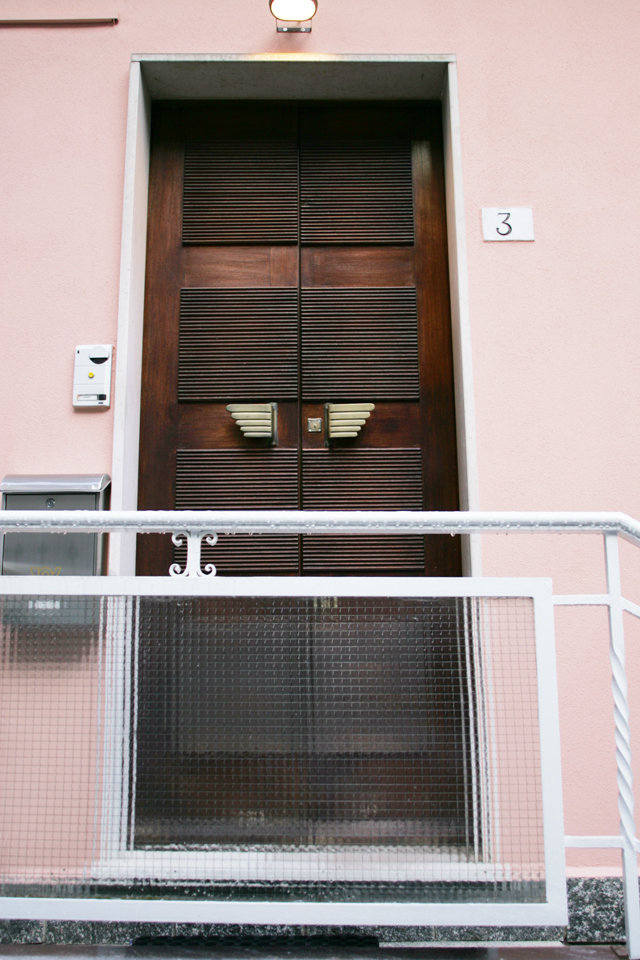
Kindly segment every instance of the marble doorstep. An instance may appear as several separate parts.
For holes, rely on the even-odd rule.
[[[551,943],[547,945],[525,946],[499,945],[483,947],[464,946],[452,947],[435,944],[427,946],[337,946],[332,944],[307,946],[300,944],[292,947],[281,945],[271,947],[265,944],[246,946],[228,943],[223,945],[184,945],[106,946],[13,944],[0,946],[0,959],[14,960],[208,960],[316,960],[618,960],[625,956],[624,949],[601,945],[567,945]]]
[[[507,946],[534,946],[542,941],[555,942],[561,941],[571,946],[621,944],[624,940],[624,912],[622,882],[619,878],[570,878],[567,882],[569,921],[567,928],[555,927],[383,927],[369,928],[347,927],[340,928],[306,927],[306,933],[323,936],[348,935],[359,937],[370,935],[379,940],[381,946],[388,949],[409,946],[416,948],[434,944],[444,948],[453,941],[456,946],[487,946],[498,941],[505,950]],[[185,946],[190,946],[189,939],[256,937],[297,938],[302,928],[288,925],[245,925],[168,923],[164,924],[113,922],[0,920],[0,947],[32,944],[124,947],[157,938],[180,938]]]

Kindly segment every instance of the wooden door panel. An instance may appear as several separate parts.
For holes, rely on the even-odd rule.
[[[183,287],[211,287],[215,288],[234,287],[262,288],[267,287],[298,287],[298,248],[294,246],[221,246],[217,247],[214,256],[208,247],[185,247],[182,252]]]
[[[175,496],[175,475],[174,466],[179,410],[174,400],[177,396],[179,312],[179,292],[182,280],[181,237],[183,139],[174,111],[155,110],[151,144],[144,324],[139,459],[139,509],[172,509]],[[152,534],[137,536],[137,574],[142,575],[167,575],[173,558],[173,548],[170,537]]]
[[[294,575],[299,573],[299,536],[254,535],[239,534],[237,535],[221,535],[216,545],[212,546],[203,540],[201,552],[201,563],[204,570],[207,564],[214,564],[217,574],[227,576],[237,576],[274,575],[274,571],[279,575]],[[183,569],[186,563],[187,553],[186,542],[174,548],[172,562],[177,563]]]
[[[269,442],[244,437],[227,409],[225,403],[191,403],[181,405],[178,438],[178,449],[220,448],[234,448],[252,450],[258,450],[269,448]],[[299,418],[297,402],[285,402],[279,401],[277,407],[277,421],[278,449],[298,449],[298,428]]]
[[[302,507],[311,510],[336,509],[351,510],[420,510],[422,506],[422,471],[420,450],[397,448],[337,448],[304,450],[302,458],[303,497]]]
[[[440,105],[401,103],[234,103],[155,103],[153,109],[140,456],[140,507],[152,509],[456,509],[457,478]],[[358,757],[350,744],[338,762],[327,740],[327,758],[296,760],[281,724],[273,732],[279,758],[273,775],[273,753],[248,766],[239,743],[209,765],[193,763],[193,739],[158,764],[153,739],[139,751],[137,801],[144,820],[135,842],[214,842],[223,836],[211,818],[242,809],[243,790],[253,810],[267,780],[274,797],[295,773],[294,801],[303,789],[306,814],[330,819],[326,835],[336,836],[336,820],[355,795],[379,801],[384,815],[418,816],[430,831],[428,816],[441,816],[439,808],[400,811],[402,797],[419,783],[418,766],[436,778],[460,758],[447,748],[435,765],[422,749]],[[203,563],[214,563],[221,574],[352,574],[459,575],[459,543],[452,537],[303,537],[223,536],[215,547],[203,544]],[[363,636],[379,650],[380,638],[358,615],[345,618],[345,651],[339,650],[331,623],[326,643],[308,631],[310,608],[288,620],[299,656],[266,659],[277,680],[289,668],[305,673],[295,719],[304,738],[326,734],[313,710],[312,684],[335,686]],[[307,417],[323,417],[326,401],[373,401],[377,406],[358,437],[325,446],[325,433],[308,434]],[[232,401],[278,402],[278,445],[243,437],[225,407]],[[186,562],[186,546],[174,550],[169,538],[145,536],[140,539],[138,573],[166,575],[171,561]],[[175,665],[185,658],[171,655],[146,683],[161,711],[153,722],[169,729],[162,689],[175,688]],[[156,801],[157,784],[164,778],[179,784],[188,781],[169,823]],[[185,731],[211,752],[201,711]],[[209,648],[212,610],[199,615],[193,629]],[[206,799],[219,776],[228,781],[216,810]],[[223,708],[211,698],[209,730],[219,731]],[[231,620],[237,615],[240,643],[246,632],[246,612],[230,604]],[[258,730],[261,711],[241,699],[241,708]],[[201,833],[183,832],[184,813],[200,819]],[[398,781],[385,800],[375,784],[388,778]],[[239,675],[223,688],[235,705]],[[228,836],[252,841],[245,822]],[[387,646],[395,663],[399,648],[394,635]],[[372,665],[365,655],[361,671],[370,679]],[[253,838],[264,843],[269,825]],[[264,648],[264,624],[259,622],[260,643]]]
[[[301,287],[372,287],[386,285],[393,287],[412,287],[415,282],[413,249],[409,247],[361,247],[342,246],[337,249],[333,247],[304,246],[300,252]]]
[[[303,140],[300,149],[300,218],[302,243],[359,244],[393,244],[412,243],[414,239],[411,140],[390,141],[375,139],[339,141],[333,138],[328,140]]]
[[[232,140],[210,140],[196,143],[187,142],[185,146],[184,171],[183,243],[209,244],[214,243],[298,243],[298,141]]]
[[[179,402],[228,400],[237,401],[295,399],[298,393],[298,291],[292,288],[237,289],[223,288],[182,288],[180,298],[179,388]]]
[[[418,399],[420,392],[416,296],[415,288],[325,288],[301,289],[301,351],[303,400],[315,400],[323,398],[328,402],[334,401]]]
[[[420,536],[337,536],[303,536],[303,572],[308,575],[329,574],[422,576],[425,568],[425,538]]]
[[[250,454],[268,475],[268,456],[278,451],[295,454],[304,507],[324,497],[324,510],[356,507],[356,501],[336,495],[349,476],[347,453],[373,452],[388,458],[407,449],[420,463],[422,482],[415,508],[457,509],[457,475],[440,109],[426,104],[176,104],[154,104],[139,506],[167,509],[187,501],[176,487],[176,462],[190,451]],[[341,562],[336,539],[330,548],[308,541],[307,572],[417,572],[422,561],[429,574],[455,575],[460,573],[459,546],[455,538],[434,538],[380,538],[377,561],[375,543],[344,542]],[[325,446],[324,433],[308,434],[307,417],[323,417],[325,402],[374,401],[377,409],[358,437]],[[228,402],[278,401],[278,448],[242,437],[225,408]],[[270,547],[259,548],[262,559],[247,567],[255,537],[246,542],[216,547],[226,559],[220,568],[239,573],[268,569]],[[139,573],[167,573],[172,547],[141,537]],[[302,451],[321,453],[329,465],[333,483],[324,486],[301,464]],[[296,572],[294,543],[273,544],[271,572]],[[393,493],[378,508],[392,510]],[[264,495],[255,506],[270,507]]]
[[[391,103],[368,101],[319,102],[306,102],[300,109],[299,124],[301,143],[315,143],[323,141],[410,141],[429,138],[432,134],[441,139],[442,123],[441,104],[435,101],[427,102],[396,101]]]
[[[261,509],[299,509],[298,473],[298,450],[270,449],[219,449],[178,450],[176,454],[176,509],[192,510]]]
[[[297,509],[299,504],[298,465],[298,449],[267,448],[253,449],[210,449],[178,450],[176,456],[176,509],[194,510],[229,509]],[[220,574],[274,573],[297,573],[299,566],[299,538],[295,536],[238,536],[221,536],[215,548],[203,543],[203,563],[213,562]],[[182,565],[186,559],[186,543],[174,550],[175,561]]]
[[[303,506],[307,509],[386,510],[417,510],[421,508],[422,498],[421,453],[419,449],[379,448],[373,449],[337,446],[329,450],[303,450]],[[320,571],[362,573],[368,572],[418,574],[424,569],[425,557],[423,536],[304,536],[303,541],[303,571],[310,574]]]
[[[377,447],[390,448],[395,446],[420,448],[421,427],[420,406],[418,402],[396,403],[382,401],[375,404],[375,409],[357,437],[332,442],[332,449],[367,448]],[[325,415],[324,404],[319,402],[304,402],[302,406],[302,429],[301,433],[302,449],[323,449],[326,445],[326,436],[324,420]],[[321,432],[309,433],[307,422],[309,418],[320,418],[323,423]]]
[[[424,510],[459,510],[457,457],[455,425],[455,410],[452,337],[449,315],[449,291],[447,262],[444,256],[432,256],[432,251],[444,249],[446,244],[446,222],[444,204],[444,174],[441,147],[436,140],[413,144],[414,189],[416,221],[415,257],[423,265],[417,284],[418,312],[422,320],[419,325],[421,397],[423,409],[423,460]],[[459,576],[461,572],[460,538],[430,537],[431,569],[443,576]]]

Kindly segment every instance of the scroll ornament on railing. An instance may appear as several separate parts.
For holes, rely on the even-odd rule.
[[[172,534],[172,540],[175,546],[182,546],[185,536],[187,541],[187,561],[183,570],[177,562],[171,565],[169,571],[171,577],[195,578],[200,577],[212,577],[216,575],[216,568],[214,564],[208,563],[203,570],[201,566],[201,547],[203,538],[210,546],[215,546],[218,540],[218,535],[214,533],[187,531],[181,531]]]

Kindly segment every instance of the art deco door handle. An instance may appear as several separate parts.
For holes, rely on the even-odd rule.
[[[326,436],[328,441],[337,439],[357,437],[376,405],[372,403],[326,403],[325,408],[325,420]]]
[[[250,438],[269,439],[272,445],[277,445],[277,403],[232,403],[226,407],[240,429],[244,437]]]

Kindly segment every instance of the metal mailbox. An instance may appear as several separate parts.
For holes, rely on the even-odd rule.
[[[73,533],[61,534],[24,532],[7,534],[3,537],[1,567],[2,575],[29,576],[99,575],[103,573],[106,559],[106,535],[98,533]],[[105,510],[109,507],[110,478],[107,474],[97,475],[7,475],[0,484],[3,510]]]

